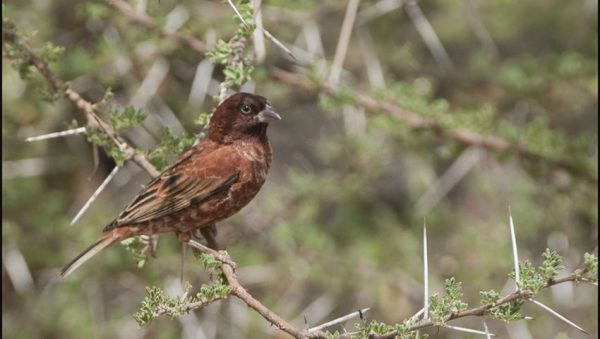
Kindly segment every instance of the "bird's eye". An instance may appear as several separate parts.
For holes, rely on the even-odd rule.
[[[243,113],[248,114],[251,112],[251,108],[250,106],[246,104],[242,104],[240,108]]]

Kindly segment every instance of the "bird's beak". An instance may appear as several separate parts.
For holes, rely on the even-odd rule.
[[[263,110],[256,115],[255,119],[259,122],[265,123],[269,123],[275,121],[281,120],[281,119],[280,115],[275,112],[270,105],[267,105],[264,110]]]

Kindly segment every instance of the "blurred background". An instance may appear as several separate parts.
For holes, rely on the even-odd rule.
[[[442,292],[443,280],[451,276],[463,282],[464,301],[478,306],[480,290],[512,291],[515,283],[507,278],[512,266],[507,207],[512,206],[520,257],[540,265],[542,251],[548,246],[564,256],[564,275],[581,266],[584,252],[597,253],[598,229],[597,189],[598,29],[597,1],[518,0],[361,1],[354,12],[347,1],[295,1],[263,0],[258,11],[264,27],[291,49],[297,61],[260,35],[248,41],[246,51],[255,66],[253,78],[241,88],[268,97],[283,119],[268,129],[275,156],[270,174],[258,197],[240,213],[219,225],[219,238],[238,265],[239,280],[257,299],[299,327],[314,326],[365,307],[372,307],[366,318],[394,324],[422,309],[422,229],[425,216],[428,224],[430,292]],[[48,100],[48,86],[36,72],[24,81],[5,56],[2,62],[2,302],[3,338],[286,338],[237,299],[229,299],[175,319],[162,317],[142,328],[132,318],[145,294],[145,286],[159,286],[172,295],[180,294],[181,247],[173,236],[161,236],[156,257],[139,270],[131,254],[119,245],[108,248],[64,281],[57,281],[59,269],[90,244],[151,177],[135,164],[127,161],[79,221],[68,224],[116,165],[101,149],[95,171],[93,148],[82,135],[25,143],[27,137],[70,129],[75,121],[84,126],[85,118],[66,99]],[[223,69],[171,33],[175,31],[203,42],[207,51],[218,39],[229,40],[239,23],[224,1],[160,0],[36,1],[3,1],[3,14],[29,36],[27,43],[34,49],[50,42],[66,49],[50,67],[90,102],[101,101],[109,87],[114,94],[107,107],[135,106],[150,113],[141,125],[120,132],[131,145],[148,152],[156,147],[166,126],[178,137],[199,133],[198,115],[215,107]],[[450,138],[448,133],[413,126],[381,110],[368,109],[351,101],[361,93],[446,125],[485,135],[497,135],[540,156],[478,148]],[[538,298],[598,337],[597,286],[564,284],[541,292]],[[532,304],[525,304],[521,312],[535,319],[510,323],[488,319],[489,330],[505,338],[589,338]],[[197,289],[209,276],[189,252],[185,258],[184,278]],[[314,81],[328,79],[332,68],[340,72],[334,83],[340,96],[320,92]],[[436,338],[475,338],[464,333],[432,328],[426,332]],[[308,81],[301,86],[276,75],[276,68]],[[455,320],[454,325],[481,329],[480,318]],[[347,49],[344,53],[342,27],[347,14]],[[342,326],[350,332],[356,319]]]

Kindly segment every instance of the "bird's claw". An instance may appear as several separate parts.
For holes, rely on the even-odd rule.
[[[158,240],[158,236],[154,235],[141,235],[140,238],[141,242],[145,244],[145,245],[141,251],[142,254],[146,256],[150,255],[154,258],[156,258],[156,251]]]

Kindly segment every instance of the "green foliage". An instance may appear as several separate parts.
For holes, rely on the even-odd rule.
[[[540,272],[547,281],[554,279],[558,274],[564,267],[562,264],[562,257],[555,251],[551,250],[547,248],[544,252],[543,255],[544,260],[542,264],[539,268]]]
[[[563,268],[562,263],[562,257],[557,252],[547,248],[542,255],[544,259],[541,265],[537,269],[527,260],[519,264],[520,270],[520,281],[517,283],[520,289],[530,291],[536,294],[543,288],[547,286],[550,281],[554,279]],[[515,280],[515,275],[513,271],[508,276]]]
[[[50,42],[46,42],[43,46],[37,49],[34,53],[43,60],[47,63],[55,62],[59,60],[59,58],[64,54],[65,48],[61,46],[57,46]]]
[[[158,146],[147,155],[154,166],[161,170],[167,167],[169,163],[168,156],[175,156],[181,154],[183,150],[192,145],[194,141],[194,137],[186,137],[185,135],[180,138],[174,136],[170,128],[164,128],[160,142]]]
[[[209,114],[205,112],[200,112],[197,117],[194,121],[194,124],[202,126],[206,126],[209,122],[210,118],[210,115]]]
[[[483,305],[487,305],[492,304],[497,302],[500,296],[499,292],[498,292],[494,290],[489,290],[487,291],[480,291],[480,304]]]
[[[213,50],[206,54],[214,63],[221,64],[226,64],[229,58],[233,53],[234,51],[232,43],[226,42],[221,39],[219,39],[216,44]]]
[[[37,55],[42,62],[51,63],[57,61],[64,52],[64,47],[57,46],[50,42],[46,42],[42,47],[35,49],[30,54],[22,40],[32,35],[18,31],[13,22],[7,17],[3,16],[2,26],[3,38],[3,55],[11,61],[11,65],[19,74],[22,79],[31,79],[33,67],[32,62],[33,55]]]
[[[166,315],[172,318],[188,312],[193,309],[205,306],[217,300],[225,298],[230,294],[231,288],[227,285],[222,273],[219,263],[210,255],[202,254],[202,262],[206,269],[210,272],[218,271],[217,278],[213,284],[202,284],[197,293],[193,294],[190,293],[192,286],[186,282],[186,290],[184,296],[171,297],[166,295],[163,290],[155,286],[146,288],[148,294],[142,301],[139,309],[133,316],[136,321],[142,326],[147,324],[161,315]]]
[[[520,309],[524,302],[523,300],[514,300],[514,301],[491,308],[486,311],[486,314],[488,314],[495,319],[502,320],[508,323],[509,322],[523,319],[523,315],[519,313]]]
[[[104,132],[92,127],[88,126],[86,128],[86,137],[89,142],[99,146],[103,148],[110,157],[112,157],[116,164],[121,167],[127,159],[126,154],[122,151],[115,144],[111,138]]]
[[[195,295],[195,299],[192,299],[192,302],[200,302],[208,304],[214,300],[223,298],[229,294],[231,290],[230,286],[222,283],[217,284],[213,285],[202,284],[200,288],[198,293]]]
[[[586,252],[584,255],[584,265],[587,271],[585,275],[585,279],[586,278],[593,282],[598,282],[598,258],[596,255],[592,254]]]
[[[211,275],[216,283],[217,289],[216,287],[215,293],[220,291],[223,292],[223,288],[217,286],[227,286],[227,280],[222,270],[221,265],[212,255],[204,253],[200,253],[198,256],[204,267],[207,271],[211,273]],[[206,295],[211,295],[210,293]],[[197,252],[194,253],[197,254]]]
[[[145,248],[147,245],[139,236],[135,236],[121,241],[121,245],[125,247],[128,252],[132,253],[133,257],[137,264],[138,268],[142,268],[147,260],[147,255],[145,252]]]
[[[146,287],[147,295],[142,301],[138,311],[132,317],[142,326],[147,324],[158,317],[159,315],[164,314],[172,318],[184,314],[187,310],[187,306],[180,296],[173,297],[167,296],[163,290],[157,287]]]
[[[517,284],[521,290],[529,290],[536,294],[538,292],[547,285],[548,281],[542,273],[538,272],[534,266],[527,260],[519,264],[520,272],[520,280]],[[510,276],[514,278],[514,274]]]
[[[397,334],[397,338],[402,339],[409,339],[428,338],[428,335],[417,331],[410,331],[410,328],[415,325],[418,321],[416,318],[411,318],[399,324],[390,325],[373,320],[365,324],[356,324],[355,326],[358,332],[357,339],[364,339],[371,338],[373,334],[383,335],[395,331]]]
[[[445,292],[444,296],[440,297],[437,293],[430,296],[429,301],[429,315],[432,322],[437,325],[442,325],[453,315],[466,309],[468,305],[464,302],[461,299],[463,295],[461,291],[461,283],[457,281],[452,277],[445,280],[444,288]]]
[[[251,79],[254,68],[251,59],[243,54],[246,46],[246,41],[255,29],[255,24],[253,18],[253,11],[251,2],[247,1],[243,1],[236,6],[238,10],[244,19],[245,23],[240,22],[234,36],[227,42],[219,39],[214,49],[206,54],[214,63],[224,65],[223,73],[225,77],[224,83],[226,87],[230,88],[235,86],[238,87]]]
[[[136,126],[143,122],[149,113],[141,109],[137,109],[131,106],[127,106],[127,107],[121,110],[113,110],[109,112],[109,119],[112,126],[117,130]]]

